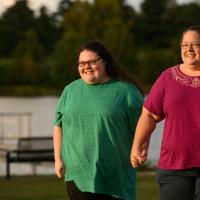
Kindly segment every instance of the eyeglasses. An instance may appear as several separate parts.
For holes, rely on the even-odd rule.
[[[85,67],[86,65],[87,64],[91,66],[96,66],[98,60],[102,59],[99,57],[99,58],[91,60],[85,61],[79,61],[78,64],[79,67]]]
[[[181,47],[183,49],[189,49],[191,47],[194,49],[200,49],[200,43],[192,43],[190,44],[182,44]]]

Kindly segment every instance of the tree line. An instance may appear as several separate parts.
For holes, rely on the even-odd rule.
[[[199,13],[200,7],[199,3],[194,3],[178,5],[175,0],[144,0],[141,5],[141,9],[138,13],[132,6],[127,4],[125,0],[116,0],[112,1],[104,0],[95,0],[92,2],[84,1],[60,0],[56,13],[49,13],[46,7],[43,5],[37,13],[29,7],[27,0],[17,0],[15,4],[4,11],[0,17],[0,91],[1,95],[12,94],[23,94],[28,93],[32,95],[45,94],[57,94],[68,83],[79,77],[77,71],[77,53],[81,45],[86,41],[95,39],[103,42],[113,53],[119,62],[132,73],[142,84],[147,91],[160,73],[166,68],[181,62],[180,55],[180,46],[179,42],[182,31],[189,26],[200,22],[200,17]]]

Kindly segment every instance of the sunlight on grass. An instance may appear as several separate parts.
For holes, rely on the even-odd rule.
[[[2,177],[0,179],[0,199],[3,200],[67,200],[66,188],[63,180],[59,179],[54,176],[14,176],[9,181]],[[138,174],[137,195],[137,200],[158,200],[159,198],[158,187],[155,181],[154,175],[151,173],[147,173],[143,172]]]
[[[137,200],[159,200],[159,188],[156,182],[155,177],[153,172],[141,172],[139,173],[138,174],[137,191]]]
[[[2,178],[0,180],[0,199],[3,200],[65,200],[67,199],[65,191],[65,185],[62,180],[60,180],[53,176],[27,176],[21,177],[13,177],[8,181]]]

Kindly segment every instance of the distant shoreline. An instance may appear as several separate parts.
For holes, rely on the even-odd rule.
[[[62,89],[55,88],[51,87],[43,86],[29,86],[31,85],[24,86],[18,85],[20,86],[0,86],[0,97],[5,97],[9,96],[18,97],[26,97],[43,96],[59,96],[61,93]]]

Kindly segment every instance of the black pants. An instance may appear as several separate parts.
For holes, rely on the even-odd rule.
[[[156,178],[159,184],[160,188],[160,200],[200,200],[200,168],[191,168],[193,169],[181,170],[165,170],[157,169],[156,174]]]
[[[108,195],[96,193],[85,192],[81,192],[77,187],[74,182],[75,181],[67,181],[66,184],[69,198],[71,199],[69,200],[121,200],[119,199]]]

